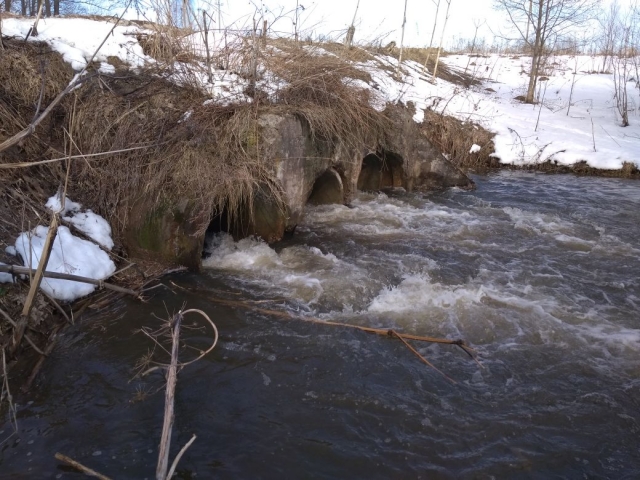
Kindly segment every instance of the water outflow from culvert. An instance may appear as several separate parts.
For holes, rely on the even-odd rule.
[[[177,392],[175,444],[182,445],[195,433],[199,436],[181,463],[180,478],[313,478],[519,478],[578,477],[639,478],[638,436],[640,427],[640,190],[636,181],[506,172],[476,179],[478,189],[472,192],[454,190],[432,195],[359,194],[350,207],[335,205],[310,206],[293,239],[271,247],[250,238],[235,243],[226,233],[210,237],[205,274],[171,277],[182,289],[161,292],[147,305],[124,301],[72,330],[45,368],[40,393],[33,404],[20,408],[21,442],[7,443],[0,452],[0,472],[59,473],[52,456],[56,449],[115,478],[143,478],[152,476],[162,417],[162,396],[131,402],[140,384],[128,382],[135,362],[148,348],[143,338],[129,335],[132,329],[153,322],[150,314],[178,308],[184,303],[211,312],[221,331],[221,344],[207,360],[181,373]],[[397,340],[344,329],[287,320],[255,310],[213,303],[212,297],[304,316],[439,337],[464,338],[478,350],[483,369],[454,347],[414,344],[425,356],[459,384],[453,385],[424,365]],[[157,387],[162,379],[152,377],[143,388]]]

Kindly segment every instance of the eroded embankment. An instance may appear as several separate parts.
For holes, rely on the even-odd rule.
[[[354,87],[353,80],[369,75],[336,56],[316,56],[297,46],[287,49],[283,46],[269,61],[269,69],[283,81],[276,92],[265,93],[256,87],[244,94],[250,101],[215,103],[198,86],[174,80],[175,71],[156,64],[145,70],[133,71],[110,57],[114,73],[105,74],[103,66],[93,64],[81,84],[62,99],[28,137],[2,152],[3,245],[10,246],[19,234],[38,225],[48,225],[51,212],[44,207],[46,200],[63,185],[68,196],[106,218],[112,227],[116,246],[109,255],[122,267],[132,261],[144,267],[129,270],[116,281],[140,285],[153,272],[176,263],[199,269],[206,230],[218,229],[232,232],[238,237],[257,234],[268,241],[280,240],[286,231],[293,232],[308,203],[348,203],[357,189],[375,190],[386,188],[429,189],[456,186],[471,188],[473,183],[419,134],[412,105],[389,105],[384,109],[371,107],[368,90]],[[5,40],[5,52],[0,59],[2,90],[0,98],[0,129],[3,141],[23,130],[75,77],[70,67],[44,43]],[[15,316],[26,292],[20,286],[4,305],[10,316]],[[11,328],[6,328],[3,343],[10,343]],[[15,263],[20,259],[4,256],[4,263]],[[48,328],[40,333],[46,341]]]

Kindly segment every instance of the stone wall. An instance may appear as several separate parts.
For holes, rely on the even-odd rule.
[[[271,243],[282,239],[286,232],[292,232],[302,219],[306,204],[349,203],[357,189],[366,190],[378,190],[401,187],[408,191],[441,189],[450,187],[473,188],[473,182],[424,138],[413,120],[414,110],[410,107],[390,106],[385,113],[391,120],[391,130],[374,146],[363,145],[354,151],[339,143],[331,145],[314,137],[305,121],[294,115],[263,114],[258,120],[261,140],[266,159],[270,163],[283,194],[283,204],[276,202],[266,186],[259,188],[253,200],[252,208],[241,214],[229,231],[237,238],[256,235]],[[160,208],[149,209],[144,201],[132,208],[129,225],[125,232],[125,245],[132,256],[144,256],[169,264],[183,264],[194,270],[200,267],[204,236],[194,216],[209,216],[209,212],[192,212],[188,203]]]

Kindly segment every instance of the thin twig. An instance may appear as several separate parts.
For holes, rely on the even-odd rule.
[[[24,168],[73,159],[84,159],[94,157],[106,156],[138,150],[152,148],[163,144],[152,144],[150,145],[126,148],[126,149],[115,150],[90,154],[81,154],[57,158],[33,162],[8,163],[0,164],[0,169]]]
[[[60,453],[56,453],[55,458],[72,466],[73,467],[89,476],[97,477],[101,480],[111,480],[110,478],[101,474],[90,468],[83,465],[67,456]]]
[[[44,352],[39,348],[37,346],[31,338],[28,333],[24,333],[24,337],[31,347],[37,352],[42,355],[44,355]],[[0,309],[0,314],[15,328],[17,328],[17,324],[4,310]]]
[[[44,271],[43,276],[47,278],[69,280],[84,283],[88,283],[96,286],[102,288],[139,297],[138,293],[132,290],[117,286],[103,281],[85,277],[55,272]],[[36,270],[25,267],[10,265],[0,265],[0,272],[12,273],[17,275],[24,274],[32,274],[36,272]]]
[[[394,330],[389,330],[388,333],[390,336],[394,336],[397,338],[425,364],[431,367],[452,383],[455,384],[458,383],[449,377],[436,367],[430,362],[414,348],[399,334]]]
[[[6,391],[6,397],[8,402],[10,415],[10,420],[12,425],[14,429],[14,433],[18,433],[18,428],[16,412],[15,405],[13,404],[12,397],[9,386],[8,376],[8,372],[6,364],[6,355],[5,350],[6,349],[2,348],[2,367],[3,379],[2,388],[3,392]],[[0,395],[0,399],[3,397]]]
[[[186,443],[180,451],[175,458],[167,475],[166,478],[168,480],[172,478],[176,468],[181,458],[186,451],[196,439],[197,437],[194,433],[192,438]]]

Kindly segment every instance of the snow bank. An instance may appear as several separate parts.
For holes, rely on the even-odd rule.
[[[46,267],[46,271],[70,274],[99,280],[107,278],[115,272],[116,267],[107,254],[94,243],[73,236],[67,227],[59,226],[49,260]],[[23,232],[16,240],[15,247],[27,266],[36,269],[41,257],[48,232],[48,227],[38,226],[29,232]],[[91,293],[96,289],[94,285],[66,280],[43,278],[41,288],[47,293],[58,300],[71,301]]]
[[[66,226],[59,226],[49,259],[45,271],[69,274],[100,280],[104,280],[114,273],[116,268],[109,256],[96,244],[73,235]],[[66,198],[63,208],[59,195],[50,197],[45,206],[53,211],[58,213],[93,240],[109,249],[113,247],[113,241],[111,237],[111,228],[105,219],[89,210],[81,211],[82,205]],[[6,252],[12,255],[19,254],[26,266],[34,269],[38,267],[43,251],[49,228],[44,226],[38,226],[32,230],[21,233],[15,243],[15,247],[7,247]],[[91,293],[95,290],[95,285],[66,280],[46,278],[42,279],[41,288],[47,293],[58,300],[71,301]],[[0,282],[13,280],[9,274],[0,274]]]
[[[49,198],[45,206],[51,210],[61,214],[63,219],[71,223],[75,227],[97,243],[109,250],[113,249],[114,243],[111,237],[111,228],[107,221],[102,217],[94,213],[89,209],[81,211],[83,205],[71,201],[67,196],[65,199],[65,204],[63,209],[58,194]]]
[[[85,67],[88,61],[104,39],[108,38],[98,53],[94,60],[106,63],[109,56],[117,57],[132,67],[139,67],[154,60],[145,55],[141,46],[137,40],[136,34],[142,32],[138,26],[117,26],[109,36],[110,31],[113,27],[113,21],[102,21],[79,18],[44,18],[38,22],[38,37],[29,37],[29,41],[43,41],[49,44],[53,50],[58,51],[74,70],[78,71]],[[25,38],[35,19],[13,18],[2,18],[2,35],[7,36],[13,36]]]

